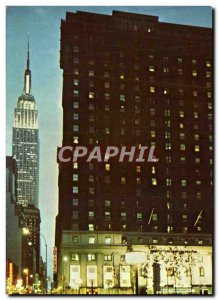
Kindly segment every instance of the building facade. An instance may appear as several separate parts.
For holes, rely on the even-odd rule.
[[[58,273],[62,276],[62,241],[65,229],[75,232],[89,231],[94,233],[111,232],[162,234],[170,237],[178,234],[182,236],[212,235],[212,212],[213,150],[212,51],[212,29],[158,22],[158,17],[126,13],[114,11],[112,16],[81,12],[66,14],[66,19],[61,22],[61,41],[60,66],[63,71],[63,135],[62,146],[75,146],[80,145],[90,147],[97,145],[104,147],[109,145],[118,146],[155,146],[156,155],[159,159],[158,163],[114,162],[99,163],[94,160],[88,162],[84,161],[64,163],[59,161],[59,209],[56,221],[56,244],[58,251]]]
[[[38,197],[39,165],[39,143],[38,120],[38,113],[34,97],[31,93],[31,75],[29,53],[29,45],[28,43],[27,61],[27,65],[24,76],[24,87],[23,94],[18,98],[17,107],[14,112],[13,141],[12,154],[17,164],[17,203],[26,206],[32,204],[38,207]]]
[[[10,284],[13,285],[15,284],[18,278],[21,278],[22,272],[22,228],[20,218],[19,208],[16,203],[16,178],[17,174],[16,169],[16,162],[12,157],[8,156],[6,158],[6,249],[7,271],[7,279],[10,278]],[[16,269],[16,275],[14,272]]]
[[[135,294],[136,286],[137,281],[137,294],[190,294],[194,293],[201,294],[212,293],[212,261],[211,236],[207,234],[174,234],[148,233],[134,232],[136,233],[112,232],[104,232],[64,231],[62,235],[60,257],[62,262],[58,280],[60,292],[72,294]],[[131,266],[126,261],[126,253],[143,252],[146,254],[146,260],[139,265]],[[159,278],[155,283],[155,276]],[[156,265],[160,266],[156,271]]]

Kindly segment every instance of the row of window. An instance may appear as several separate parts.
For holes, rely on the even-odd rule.
[[[155,86],[150,86],[149,88],[149,92],[152,94],[157,92],[157,87]],[[94,99],[96,95],[94,91],[89,91],[88,94],[88,98],[90,99]],[[79,96],[79,90],[74,88],[73,93],[74,98],[80,97]],[[170,93],[170,89],[168,88],[166,88],[162,90],[163,95],[169,95]],[[121,94],[119,98],[121,102],[125,102],[126,100],[126,96],[122,94]],[[135,95],[135,102],[140,102],[141,98],[140,96]],[[207,99],[212,97],[212,93],[210,92],[206,92]],[[105,94],[105,99],[107,100],[111,99],[109,98],[111,97],[109,93],[107,93]],[[197,97],[198,93],[197,91],[193,91],[193,97]],[[139,86],[135,86],[134,90],[137,91],[139,91]]]
[[[88,224],[88,230],[91,231],[98,230],[98,226],[96,224],[96,227],[93,223],[89,223],[91,224]],[[167,225],[166,228],[166,232],[169,233],[173,233],[174,231],[174,226],[170,225]],[[73,221],[72,226],[72,230],[75,231],[79,230],[79,225]],[[141,232],[142,231],[145,229],[143,225],[139,224],[136,224],[137,230]],[[151,227],[151,231],[154,232],[158,231],[158,226],[156,225],[152,225]],[[202,231],[202,226],[199,225],[194,227],[195,231],[200,232]],[[110,231],[111,229],[112,231],[112,225],[109,223],[105,225],[105,229]],[[125,231],[127,230],[127,224],[122,224],[120,228],[120,230]],[[188,227],[186,226],[182,226],[182,231],[183,233],[187,233],[188,231]],[[172,240],[171,242],[167,242],[170,244],[174,243],[173,242]],[[109,219],[105,219],[105,221],[111,220]],[[183,242],[186,244],[187,244],[187,242]],[[192,225],[192,229],[193,231],[193,227]]]
[[[177,60],[177,61],[179,64],[183,63],[187,61],[187,58],[178,57]],[[206,68],[211,68],[212,64],[211,65],[211,61],[208,60],[204,62]],[[79,46],[74,46],[73,51],[75,53],[79,53],[80,51],[80,50]],[[89,59],[88,61],[88,65],[95,65],[95,60],[93,59]],[[191,59],[191,63],[194,65],[196,65],[198,62],[195,58]],[[155,58],[156,57],[152,54],[151,53],[148,57],[149,60],[154,60]],[[125,53],[123,52],[119,52],[119,56],[120,58],[124,58],[125,57]],[[164,55],[163,60],[164,62],[168,62],[169,61],[169,57],[165,56]],[[77,64],[79,62],[79,58],[77,57],[74,58]],[[158,57],[158,61],[160,62],[160,57]],[[137,66],[139,65],[135,65]],[[135,67],[137,68],[139,67]],[[109,56],[109,53],[108,54]]]

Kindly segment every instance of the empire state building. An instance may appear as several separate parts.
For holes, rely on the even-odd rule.
[[[31,77],[30,62],[29,41],[28,43],[27,60],[27,64],[24,76],[24,87],[22,95],[18,98],[17,105],[14,112],[13,141],[13,145],[12,154],[17,163],[17,203],[23,206],[27,206],[28,204],[32,204],[38,207],[39,166],[39,141],[38,118],[38,112],[34,96],[31,93]]]

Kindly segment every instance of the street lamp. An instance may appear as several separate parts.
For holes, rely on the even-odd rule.
[[[29,229],[24,227],[23,230],[23,234],[25,235],[29,235],[30,234],[30,230]]]
[[[68,260],[68,257],[67,256],[63,256],[63,273],[62,277],[63,289],[63,295],[65,292],[65,278],[66,280],[65,276],[66,278],[65,273],[65,264]]]
[[[145,252],[135,251],[131,251],[133,252],[127,252],[125,256],[125,260],[127,264],[135,266],[135,292],[137,296],[138,294],[138,267],[143,263],[145,263],[147,257]]]
[[[47,275],[47,243],[45,238],[43,234],[41,232],[40,234],[43,239],[45,244],[46,256],[46,264],[45,275],[46,283],[45,281],[46,295],[47,293],[48,288]]]

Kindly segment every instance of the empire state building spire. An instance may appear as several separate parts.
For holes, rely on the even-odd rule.
[[[29,39],[28,37],[28,41],[27,58],[27,64],[24,77],[24,94],[29,95],[31,94],[31,77],[30,62],[30,58],[29,43]]]

